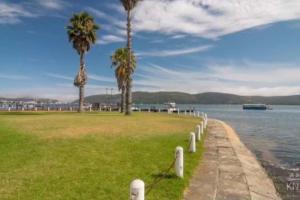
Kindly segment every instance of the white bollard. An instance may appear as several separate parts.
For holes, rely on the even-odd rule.
[[[189,114],[191,117],[192,113],[191,110],[189,110]]]
[[[187,115],[187,111],[185,109],[184,115],[185,113],[185,117]]]
[[[178,108],[177,110],[177,114],[179,115],[180,114],[180,110]]]
[[[112,108],[110,106],[109,111],[110,112],[112,112]]]
[[[23,112],[25,110],[23,106],[22,109]]]
[[[12,111],[11,110],[10,106],[8,109],[8,112]]]
[[[99,111],[102,112],[102,108],[103,107],[99,106]]]
[[[151,111],[151,109],[149,107],[148,110],[149,114]]]
[[[62,111],[62,108],[60,106],[59,111]]]
[[[159,114],[161,111],[160,107],[158,110]]]
[[[132,180],[130,187],[130,200],[144,200],[145,198],[145,185],[143,181],[138,179],[137,179],[133,181]]]
[[[141,108],[139,108],[139,112],[141,112]]]
[[[184,154],[183,156],[184,151],[182,147],[178,146],[177,148],[176,146],[175,155],[175,160],[176,158],[175,165],[175,171],[177,176],[181,178],[185,177],[184,176]]]
[[[71,106],[70,109],[71,112],[73,110]]]
[[[196,140],[199,141],[201,140],[201,125],[197,125],[196,128]]]
[[[37,111],[38,111],[37,107],[35,107],[34,110]]]
[[[92,107],[89,107],[89,112],[92,112]]]
[[[189,143],[190,141],[189,152],[195,153],[196,151],[196,145],[195,134],[196,133],[192,132],[190,134],[190,139]]]
[[[50,110],[49,106],[47,109],[48,113]]]
[[[197,115],[198,119],[200,116],[200,112],[198,110]]]
[[[204,122],[202,120],[201,125],[201,134],[205,133],[204,132]]]

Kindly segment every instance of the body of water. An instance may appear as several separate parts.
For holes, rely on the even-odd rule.
[[[256,155],[273,179],[278,190],[284,199],[300,199],[300,170],[299,172],[300,164],[300,106],[272,106],[273,110],[262,111],[248,110],[243,110],[241,105],[191,105],[187,106],[182,105],[181,108],[188,108],[192,107],[200,111],[208,113],[209,118],[214,118],[222,120],[231,125],[236,131],[245,145]]]

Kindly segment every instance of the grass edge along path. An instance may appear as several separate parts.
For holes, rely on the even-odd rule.
[[[131,135],[100,135],[89,134],[74,138],[44,138],[41,133],[52,134],[42,129],[51,127],[48,123],[53,123],[57,119],[61,120],[60,114],[50,113],[52,114],[39,113],[39,115],[28,115],[4,114],[0,113],[0,198],[9,200],[14,199],[30,200],[35,199],[106,199],[129,199],[129,185],[131,181],[137,178],[145,180],[146,185],[152,182],[157,176],[161,176],[161,172],[169,166],[174,157],[176,147],[181,145],[184,149],[185,167],[184,179],[176,178],[173,168],[169,174],[165,174],[163,180],[156,185],[146,198],[150,200],[178,200],[182,198],[184,190],[188,185],[191,176],[199,163],[203,150],[203,145],[197,144],[197,152],[193,154],[188,152],[188,143],[189,133],[194,130],[196,125],[200,122],[199,118],[186,117],[174,115],[154,114],[136,114],[123,124],[117,120],[123,120],[124,116],[108,116],[101,114],[62,114],[67,123],[80,120],[89,125],[91,119],[102,122],[110,117],[121,126],[140,124],[157,123],[161,128],[161,123],[173,124],[183,128],[177,132],[163,133],[145,133],[145,135],[138,135],[139,131]],[[26,133],[27,123],[37,123],[31,133]],[[82,124],[74,124],[80,130]],[[53,127],[54,131],[60,131],[59,127]],[[45,125],[39,125],[45,121]]]

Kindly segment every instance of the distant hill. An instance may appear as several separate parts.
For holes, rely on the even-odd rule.
[[[179,92],[133,92],[133,102],[137,104],[162,104],[168,102],[173,101],[179,104],[234,104],[257,103],[261,103],[273,105],[300,105],[300,95],[288,96],[275,96],[271,97],[253,96],[242,96],[230,94],[222,93],[209,93],[191,94]],[[85,98],[87,102],[91,103],[95,103],[118,102],[120,99],[120,95],[112,95],[114,96],[106,95],[96,95],[90,96]]]

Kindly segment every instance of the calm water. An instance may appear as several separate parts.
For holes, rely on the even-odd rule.
[[[222,120],[231,125],[236,131],[246,146],[257,156],[274,180],[277,188],[285,199],[300,199],[300,170],[299,172],[300,164],[300,106],[272,106],[274,110],[262,111],[243,111],[241,105],[193,105],[194,108],[200,111],[206,112],[210,118],[214,118]],[[180,106],[183,108],[189,108],[186,106]]]

